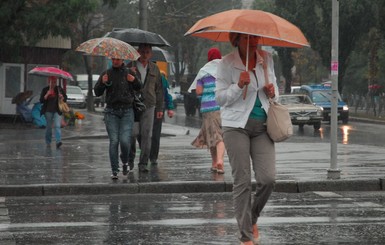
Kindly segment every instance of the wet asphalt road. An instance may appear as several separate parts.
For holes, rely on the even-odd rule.
[[[230,192],[212,193],[97,195],[57,196],[53,193],[44,193],[49,196],[18,197],[14,196],[0,197],[0,244],[165,244],[238,244]],[[194,149],[189,144],[198,132],[191,127],[189,134],[179,133],[162,137],[162,152],[159,165],[151,167],[150,173],[143,175],[135,171],[127,177],[114,182],[109,178],[108,143],[100,117],[88,115],[83,125],[64,129],[64,143],[61,150],[44,147],[43,130],[38,129],[2,130],[0,136],[0,184],[5,185],[30,185],[45,184],[46,190],[55,183],[64,186],[68,184],[92,185],[105,184],[104,188],[114,189],[130,187],[127,183],[149,183],[155,185],[165,182],[181,183],[185,181],[231,182],[230,168],[226,162],[226,175],[216,175],[208,171],[210,160],[207,150]],[[385,244],[384,225],[385,192],[361,192],[335,192],[274,193],[263,213],[259,223],[262,234],[262,244]],[[277,181],[300,181],[325,180],[329,161],[327,135],[325,130],[312,136],[307,127],[304,132],[283,143],[277,144]],[[338,148],[343,180],[352,180],[350,188],[357,188],[355,180],[384,178],[385,168],[383,163],[384,147],[379,145],[345,144],[343,136]],[[354,140],[354,123],[352,133],[349,138]],[[375,126],[379,133],[383,126]],[[189,123],[199,119],[189,119]]]
[[[230,193],[217,193],[195,194],[154,194],[86,196],[34,197],[8,197],[0,199],[0,244],[5,245],[29,244],[33,245],[50,244],[159,244],[238,244],[236,223],[234,218]],[[304,244],[361,244],[374,245],[385,244],[384,226],[385,222],[385,192],[309,192],[300,194],[273,193],[259,220],[259,225],[262,238],[261,244]]]

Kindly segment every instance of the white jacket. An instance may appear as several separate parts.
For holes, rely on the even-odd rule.
[[[263,90],[265,84],[265,80],[263,68],[261,64],[257,64],[255,68],[256,78],[250,70],[250,82],[245,100],[243,100],[243,89],[239,88],[238,83],[241,72],[246,70],[239,55],[238,48],[231,53],[222,58],[218,65],[216,85],[216,101],[221,107],[221,112],[222,126],[240,128],[244,128],[255,103],[256,99],[258,93],[263,108],[267,114],[269,106],[269,101]],[[275,100],[278,100],[279,93],[274,70],[274,64],[271,54],[260,50],[256,53],[260,57],[259,52],[263,54],[265,62],[268,62],[268,70],[269,82],[274,84],[275,90]]]

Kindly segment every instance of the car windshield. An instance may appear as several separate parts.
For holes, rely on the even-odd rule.
[[[296,95],[294,96],[281,96],[280,99],[280,103],[285,105],[290,104],[312,104],[309,97],[304,95]]]
[[[331,100],[332,91],[330,90],[326,90],[328,91],[313,91],[312,94],[312,99],[314,103],[330,102]],[[341,101],[341,99],[339,95],[338,97],[338,101]]]
[[[80,88],[78,87],[69,87],[68,85],[67,90],[67,94],[82,94],[82,92]]]
[[[88,81],[78,81],[78,85],[80,88],[86,90],[84,89],[88,89]]]

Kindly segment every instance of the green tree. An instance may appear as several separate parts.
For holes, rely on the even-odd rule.
[[[296,0],[290,1],[280,0],[276,0],[276,13],[286,19],[297,25],[304,33],[310,42],[313,49],[319,52],[325,67],[330,67],[331,47],[331,0],[326,1],[310,0]],[[374,24],[375,19],[378,15],[376,9],[378,6],[377,1],[361,0],[340,0],[339,27],[339,87],[340,91],[344,85],[344,79],[345,73],[350,61],[352,52],[355,48],[357,43],[361,36],[365,34]]]
[[[159,33],[171,43],[172,47],[169,48],[174,55],[175,59],[175,78],[177,82],[181,82],[184,74],[187,69],[190,74],[196,73],[205,62],[207,62],[206,56],[208,48],[212,46],[219,46],[221,49],[227,46],[224,44],[219,44],[214,42],[192,37],[183,37],[187,31],[196,21],[209,15],[231,9],[240,7],[240,1],[232,0],[196,0],[188,2],[177,0],[170,0],[166,1],[160,0],[154,0],[149,2],[149,30]]]
[[[73,0],[69,1],[55,0],[17,0],[13,1],[3,1],[0,7],[0,27],[4,35],[0,35],[0,43],[1,47],[0,56],[0,60],[6,60],[20,61],[20,48],[23,46],[34,46],[37,42],[50,36],[72,37],[73,27],[77,24],[80,17],[86,15],[96,7],[98,0]]]

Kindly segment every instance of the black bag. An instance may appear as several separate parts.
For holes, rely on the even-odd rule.
[[[134,92],[134,99],[133,103],[134,115],[135,120],[137,123],[140,119],[140,117],[145,110],[146,110],[146,106],[143,102],[144,100],[141,94],[142,93],[138,93]]]

